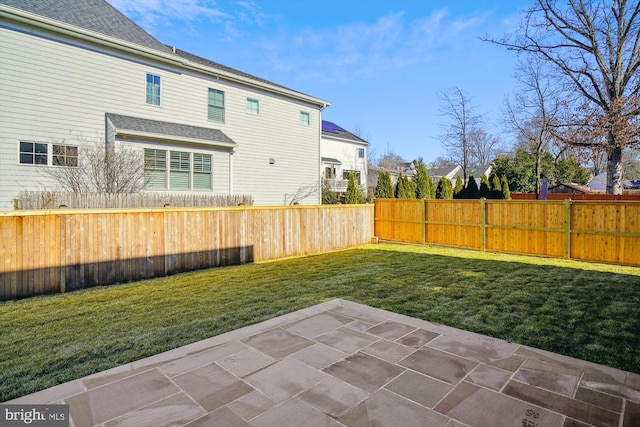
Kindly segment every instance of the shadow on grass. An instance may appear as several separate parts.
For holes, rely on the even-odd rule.
[[[286,260],[206,270],[128,284],[96,288],[65,294],[0,303],[0,402],[64,382],[335,298],[341,298],[431,321],[639,373],[640,367],[640,270],[597,265],[453,250],[393,245],[379,245]]]

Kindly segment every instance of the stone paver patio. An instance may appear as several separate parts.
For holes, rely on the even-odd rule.
[[[341,300],[334,300],[218,336],[23,397],[7,403],[65,403],[70,405],[71,426],[187,426],[260,427],[319,426],[377,427],[392,426],[497,427],[590,426],[623,427],[640,426],[640,375],[634,374]]]

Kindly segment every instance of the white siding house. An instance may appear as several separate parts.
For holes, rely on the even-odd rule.
[[[350,132],[331,122],[323,120],[322,125],[321,152],[321,173],[326,183],[328,183],[331,190],[342,193],[346,191],[350,171],[354,173],[356,177],[356,181],[365,189],[367,184],[367,152],[368,142]]]
[[[140,155],[140,165],[150,177],[145,191],[251,195],[257,205],[282,205],[303,185],[319,185],[321,112],[329,103],[162,44],[103,0],[0,0],[0,210],[12,209],[12,201],[21,190],[55,189],[58,184],[47,171],[52,168],[71,167],[83,161],[83,148],[95,144],[133,147]],[[307,204],[320,204],[320,195],[318,191],[300,202]]]

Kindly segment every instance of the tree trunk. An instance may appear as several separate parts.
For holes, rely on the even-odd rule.
[[[539,149],[536,152],[536,159],[535,172],[536,176],[535,191],[535,196],[536,200],[539,199],[540,188],[541,176],[541,162],[542,154]]]
[[[608,150],[607,157],[607,185],[606,190],[607,194],[613,194],[617,195],[622,194],[622,182],[623,178],[622,157],[622,147],[614,146]]]

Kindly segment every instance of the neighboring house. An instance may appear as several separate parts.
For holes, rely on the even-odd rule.
[[[146,191],[251,195],[257,205],[282,205],[304,186],[318,188],[320,181],[318,171],[322,112],[327,102],[165,45],[161,43],[103,0],[0,0],[0,210],[12,209],[12,201],[21,190],[54,189],[57,184],[46,171],[51,168],[74,167],[83,162],[84,149],[90,144],[134,147],[147,176]],[[320,204],[320,191],[300,201],[305,204]]]
[[[428,168],[428,172],[433,181],[437,186],[437,184],[443,176],[451,181],[453,186],[455,186],[456,176],[458,175],[462,175],[462,168],[459,164],[454,166],[435,168]]]
[[[549,188],[549,193],[573,194],[583,194],[590,193],[589,188],[585,186],[573,183],[563,183]]]
[[[606,192],[607,177],[607,173],[603,172],[593,177],[587,185],[590,191],[597,192]]]
[[[590,191],[595,192],[606,192],[607,178],[607,173],[603,172],[595,176],[587,185]],[[623,181],[623,190],[629,190],[634,191],[640,189],[640,179],[638,178]]]
[[[364,188],[367,182],[367,148],[369,143],[363,139],[337,125],[324,119],[322,122],[321,153],[321,173],[325,183],[328,183],[332,191],[343,193],[346,191],[350,172],[353,172],[356,178],[356,182]]]

